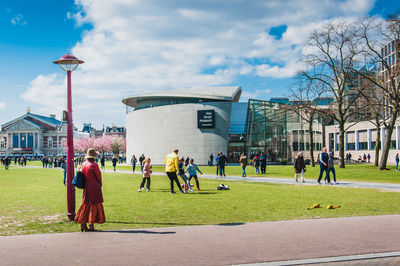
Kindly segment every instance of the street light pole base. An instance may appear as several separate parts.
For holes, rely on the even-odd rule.
[[[68,218],[70,221],[74,221],[76,214],[74,213],[67,213]]]

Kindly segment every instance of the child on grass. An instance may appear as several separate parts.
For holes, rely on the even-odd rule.
[[[197,175],[197,171],[200,172],[201,175],[202,173],[201,171],[195,163],[194,165],[194,160],[192,159],[190,159],[189,164],[185,172],[189,172],[189,185],[190,183],[191,178],[194,178],[196,182],[197,190],[200,191],[199,183]]]

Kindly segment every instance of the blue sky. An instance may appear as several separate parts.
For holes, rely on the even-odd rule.
[[[336,19],[353,19],[368,15],[384,16],[400,9],[400,4],[396,1],[351,0],[301,1],[256,0],[218,1],[193,0],[189,1],[167,0],[162,1],[96,0],[58,1],[44,0],[33,1],[11,0],[1,0],[0,5],[0,125],[25,113],[27,106],[31,107],[32,112],[45,115],[56,114],[58,118],[66,105],[65,88],[65,74],[51,62],[70,51],[86,62],[72,74],[74,121],[79,128],[83,122],[90,122],[98,128],[105,124],[125,125],[125,109],[121,102],[124,97],[149,91],[193,87],[239,85],[243,88],[242,100],[253,98],[267,99],[284,95],[298,69],[297,61],[302,52],[302,45],[308,33],[325,22]]]

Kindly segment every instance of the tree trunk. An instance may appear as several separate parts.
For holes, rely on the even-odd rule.
[[[309,126],[310,142],[310,150],[311,162],[311,166],[314,167],[315,167],[314,154],[313,155],[314,149],[313,144],[314,146],[313,133],[313,119],[310,119]]]
[[[391,138],[394,128],[397,116],[397,111],[395,112],[393,112],[391,117],[389,123],[385,137],[382,153],[381,158],[379,169],[382,170],[386,169],[388,157],[390,146]]]
[[[342,121],[339,121],[339,168],[345,168],[345,164],[344,155],[345,151],[344,134],[345,136],[344,123],[346,122]]]
[[[378,167],[379,165],[379,154],[380,144],[379,146],[381,135],[381,129],[379,121],[375,121],[377,122],[377,126],[376,128],[377,132],[376,139],[375,144],[376,142],[375,153],[375,160],[374,165]]]

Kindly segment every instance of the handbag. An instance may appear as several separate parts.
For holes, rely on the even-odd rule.
[[[79,168],[72,182],[72,184],[76,187],[80,189],[83,189],[85,186],[85,178],[84,174],[80,170],[80,168]]]

